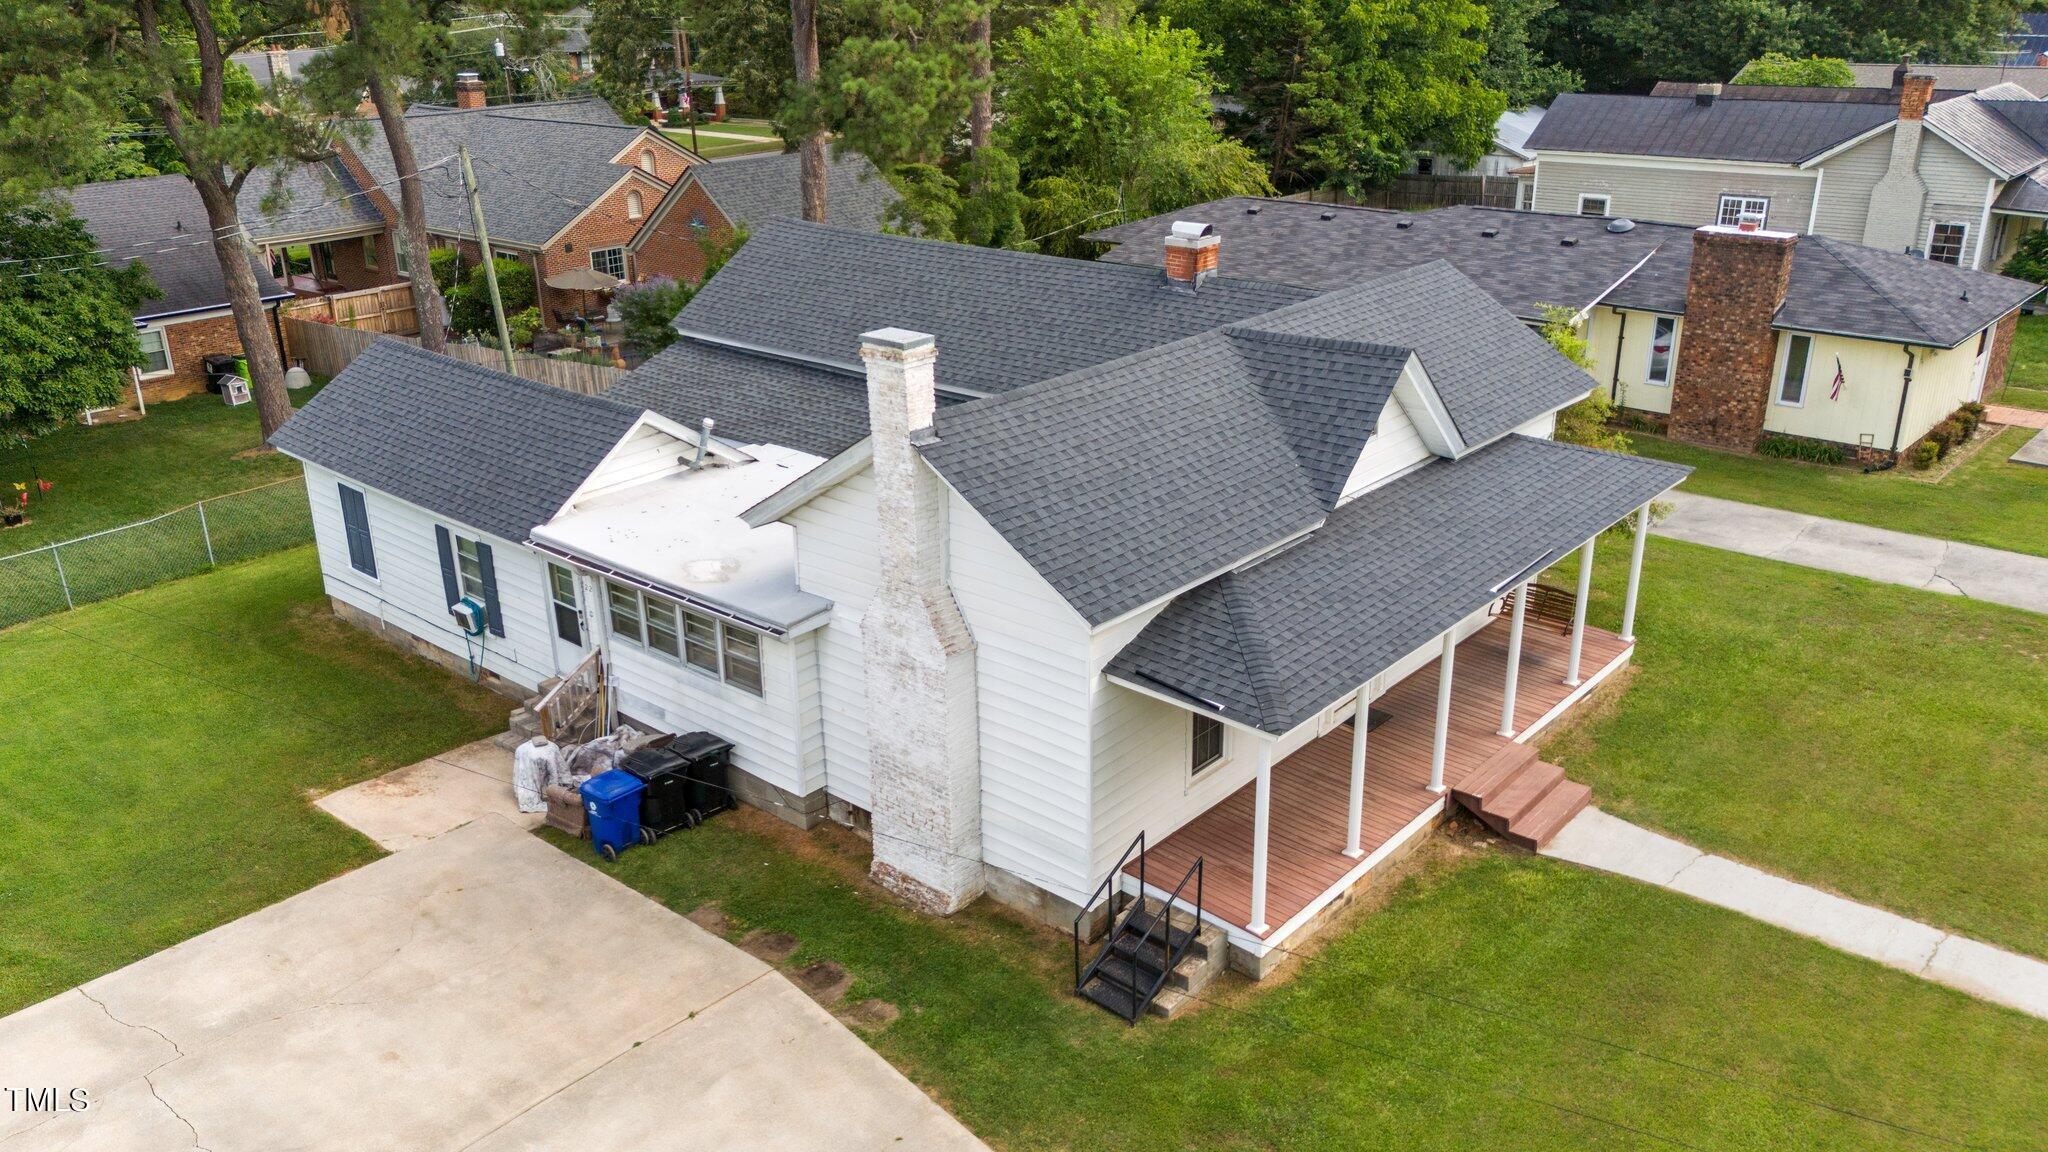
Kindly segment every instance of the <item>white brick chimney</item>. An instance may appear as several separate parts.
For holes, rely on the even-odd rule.
[[[1928,190],[1918,171],[1926,109],[1934,94],[1934,77],[1923,74],[1906,74],[1895,77],[1900,103],[1899,115],[1893,129],[1887,169],[1870,194],[1862,243],[1885,250],[1900,252],[1922,245],[1921,222]]]
[[[863,334],[861,354],[866,366],[881,558],[881,581],[861,620],[869,719],[870,800],[874,837],[872,874],[878,883],[920,909],[946,915],[963,907],[982,892],[980,777],[974,640],[946,581],[946,487],[912,447],[911,433],[930,426],[935,408],[935,342],[931,335],[890,327]]]

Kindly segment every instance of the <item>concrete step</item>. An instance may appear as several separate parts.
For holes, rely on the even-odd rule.
[[[512,711],[508,718],[508,731],[517,734],[524,740],[540,734],[540,719],[530,708],[522,707]]]
[[[490,738],[493,744],[507,751],[515,751],[527,738],[509,731],[504,733],[500,733]]]
[[[1516,821],[1503,833],[1508,840],[1532,851],[1539,849],[1590,803],[1591,791],[1589,786],[1566,779],[1557,784],[1543,799]]]

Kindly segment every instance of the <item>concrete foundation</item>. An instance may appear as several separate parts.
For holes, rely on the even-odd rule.
[[[474,676],[466,659],[338,598],[329,596],[330,606],[336,617],[349,624],[372,634],[404,652],[420,657],[515,701],[523,702],[533,694],[532,690],[484,668],[476,668]]]

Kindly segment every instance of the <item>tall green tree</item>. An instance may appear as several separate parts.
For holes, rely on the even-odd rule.
[[[650,76],[666,77],[676,73],[676,32],[691,13],[687,0],[602,0],[594,6],[588,33],[590,47],[597,60],[595,87],[629,121],[639,116],[646,103]]]
[[[1020,28],[1006,40],[1000,52],[997,143],[1017,163],[1026,193],[1037,203],[1032,218],[1061,230],[1054,247],[1072,243],[1084,225],[1105,226],[1119,216],[1133,219],[1219,196],[1270,192],[1262,163],[1244,143],[1224,137],[1211,120],[1213,84],[1207,66],[1212,53],[1192,31],[1140,17],[1124,21],[1102,19],[1072,7],[1053,11],[1040,26]]]
[[[83,224],[55,199],[21,203],[0,212],[0,447],[16,444],[85,409],[109,406],[123,399],[128,370],[144,363],[130,315],[143,301],[159,295],[142,263],[115,269],[93,253],[97,243]]]
[[[1272,182],[1282,188],[1341,187],[1355,191],[1402,170],[1413,151],[1423,148],[1470,163],[1489,147],[1493,124],[1507,105],[1504,94],[1486,86],[1483,71],[1487,10],[1476,0],[1164,0],[1159,9],[1175,22],[1196,29],[1216,51],[1220,87],[1244,110],[1232,116],[1267,163]]]
[[[987,86],[976,75],[979,27],[988,13],[987,0],[848,0],[845,13],[853,30],[825,53],[816,84],[794,100],[793,120],[826,126],[835,134],[835,145],[867,156],[886,169],[900,164],[938,162],[973,111],[975,94]]]
[[[1848,63],[1838,58],[1813,56],[1798,58],[1778,52],[1768,52],[1744,65],[1731,82],[1741,85],[1805,86],[1822,87],[1855,87],[1855,76]]]
[[[1545,15],[1556,7],[1557,0],[1486,0],[1488,19],[1485,37],[1485,55],[1479,69],[1479,77],[1484,86],[1503,92],[1511,109],[1548,104],[1560,93],[1578,91],[1584,80],[1572,69],[1547,58],[1534,40]]]

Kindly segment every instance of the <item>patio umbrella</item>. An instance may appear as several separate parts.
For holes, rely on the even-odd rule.
[[[564,291],[575,291],[580,293],[599,292],[611,292],[622,282],[618,278],[586,266],[579,266],[547,277],[544,282],[548,287]]]

